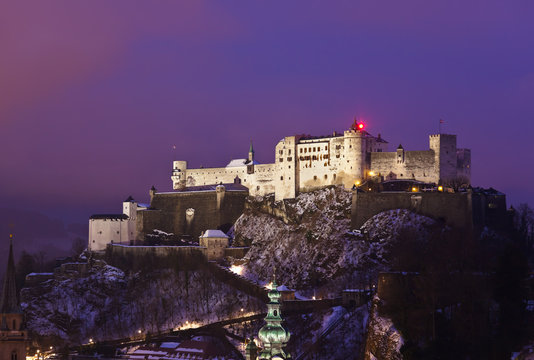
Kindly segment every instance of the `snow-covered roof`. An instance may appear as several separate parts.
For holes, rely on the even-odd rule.
[[[225,166],[228,167],[239,167],[249,165],[258,165],[260,164],[256,161],[252,161],[251,163],[248,159],[233,159]]]
[[[281,285],[277,287],[277,290],[280,291],[294,291],[296,290],[290,289],[285,285]]]
[[[220,230],[216,230],[210,229],[211,230],[206,230],[204,234],[200,237],[206,238],[213,237],[221,237],[228,238],[228,237],[225,233]]]

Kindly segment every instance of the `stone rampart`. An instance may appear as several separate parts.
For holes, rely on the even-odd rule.
[[[416,213],[436,219],[442,220],[449,225],[455,227],[465,229],[473,229],[472,201],[472,195],[470,192],[460,193],[450,193],[434,192],[430,193],[420,192],[381,192],[383,193],[371,192],[368,193],[353,191],[351,228],[358,229],[370,218],[383,211],[395,209],[409,209]]]
[[[178,236],[187,235],[197,240],[202,231],[209,229],[218,229],[231,226],[243,212],[245,200],[249,191],[227,191],[219,192],[212,190],[210,191],[202,191],[159,193],[154,194],[150,209],[138,212],[137,225],[139,240],[143,240],[145,235],[155,229],[174,234]]]

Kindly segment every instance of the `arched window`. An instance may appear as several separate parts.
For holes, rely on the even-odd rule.
[[[11,360],[18,360],[17,352],[15,349],[11,354]]]

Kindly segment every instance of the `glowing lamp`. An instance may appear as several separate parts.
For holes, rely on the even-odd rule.
[[[356,180],[358,181],[355,181],[355,185],[358,186],[361,184],[360,180]]]
[[[374,171],[370,171],[369,174],[371,176],[375,176],[375,172]]]
[[[364,124],[363,123],[359,123],[357,126],[359,130],[363,130],[364,126]]]
[[[443,190],[443,186],[438,186],[438,191],[442,192]]]
[[[412,192],[417,192],[417,188],[416,187],[412,187]]]

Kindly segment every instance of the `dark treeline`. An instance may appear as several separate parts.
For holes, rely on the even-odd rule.
[[[405,341],[401,351],[405,359],[509,359],[512,351],[517,351],[531,339],[534,332],[532,315],[526,311],[527,299],[532,297],[532,285],[528,276],[533,267],[533,248],[534,218],[532,209],[523,203],[514,214],[514,225],[506,231],[496,232],[487,229],[475,237],[468,231],[463,231],[436,226],[424,241],[418,241],[414,234],[404,233],[394,247],[395,260],[392,271],[410,272],[403,277],[403,284],[395,284],[379,308],[382,314],[391,318],[402,334]]]

